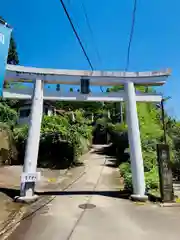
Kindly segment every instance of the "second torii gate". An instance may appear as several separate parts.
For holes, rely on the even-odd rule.
[[[76,101],[88,101],[117,102],[126,101],[128,131],[128,135],[130,147],[130,154],[133,185],[133,193],[132,198],[142,201],[146,200],[145,189],[144,168],[142,155],[140,134],[136,104],[136,102],[160,102],[162,98],[161,94],[136,93],[135,89],[135,85],[159,86],[164,84],[170,74],[170,70],[151,72],[126,72],[94,71],[63,70],[36,68],[11,65],[7,65],[5,81],[30,82],[34,83],[34,89],[4,89],[3,96],[4,98],[27,99],[32,99],[32,103],[31,118],[26,149],[21,186],[21,194],[20,199],[27,200],[37,198],[34,194],[35,181],[39,144],[41,123],[42,119],[43,100]],[[44,88],[44,84],[58,84],[79,85],[82,78],[88,78],[91,86],[107,86],[124,85],[124,91],[113,93],[94,93],[84,94],[71,92],[67,93],[57,92]],[[30,176],[32,180],[27,180],[28,176]]]

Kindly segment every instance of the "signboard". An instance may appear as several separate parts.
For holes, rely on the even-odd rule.
[[[7,59],[9,47],[10,40],[11,34],[12,29],[8,27],[0,22],[0,96],[2,96],[3,86],[5,75]]]
[[[21,176],[21,182],[24,183],[32,182],[36,182],[40,180],[40,174],[41,176],[40,172],[32,173],[25,173],[23,172]]]
[[[170,159],[169,146],[165,144],[158,144],[157,147],[158,160],[159,168],[160,187],[160,188],[162,200],[164,202],[169,202],[174,200],[173,188],[172,175],[172,171],[170,165]]]

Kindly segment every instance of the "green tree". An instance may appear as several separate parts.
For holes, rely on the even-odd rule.
[[[11,108],[5,103],[0,103],[0,122],[2,123],[6,123],[10,126],[14,126],[16,124],[18,116],[17,112]]]
[[[17,49],[15,41],[13,37],[13,35],[11,35],[9,50],[7,61],[8,64],[12,64],[15,65],[19,64],[19,61]],[[0,15],[0,20],[5,21],[1,16]]]
[[[19,64],[19,60],[17,50],[15,41],[13,37],[14,36],[11,36],[9,50],[8,56],[7,63],[10,64],[16,65]]]
[[[9,48],[8,56],[7,61],[8,64],[12,64],[16,65],[20,63],[19,62],[18,54],[15,41],[13,37],[13,35],[11,35],[10,43]],[[1,103],[6,105],[4,105],[5,109],[4,107],[5,110],[7,105],[12,108],[16,107],[16,106],[19,102],[19,100],[12,100],[8,99],[10,100],[0,100]],[[17,86],[18,84],[18,88],[22,88],[24,85],[21,83],[12,83],[4,82],[4,88],[11,88],[11,87],[16,85]],[[1,16],[0,15],[0,20],[5,21]],[[2,110],[2,105],[1,107],[1,112]],[[0,121],[2,120],[1,118]]]

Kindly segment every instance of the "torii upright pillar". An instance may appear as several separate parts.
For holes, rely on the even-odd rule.
[[[134,83],[132,82],[127,82],[126,84],[125,82],[126,103],[126,109],[128,128],[128,136],[130,148],[131,172],[132,171],[133,190],[132,199],[142,201],[147,200],[147,196],[145,194],[145,189],[144,168],[143,160],[142,156],[141,143],[140,135],[138,117],[137,112],[136,101],[136,97]]]
[[[32,99],[32,106],[30,119],[28,137],[26,147],[24,163],[23,171],[22,176],[24,175],[26,176],[29,174],[35,176],[37,176],[37,163],[39,147],[40,135],[41,124],[43,112],[43,81],[40,79],[36,79],[34,83],[34,87]],[[33,201],[37,199],[37,195],[34,195],[35,184],[35,180],[31,179],[33,180],[27,182],[23,180],[21,180],[21,184],[20,197],[17,197],[16,201]]]

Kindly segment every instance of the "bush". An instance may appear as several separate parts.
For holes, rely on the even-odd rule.
[[[13,136],[16,146],[18,153],[18,159],[17,164],[22,164],[24,163],[25,149],[27,139],[28,135],[28,127],[29,126],[25,125],[21,127],[18,127],[14,128],[13,132]]]
[[[154,166],[154,167],[151,168],[151,170],[145,173],[146,189],[148,191],[154,189],[156,189],[156,191],[159,187],[159,179],[158,168]]]
[[[85,124],[81,124],[77,123],[73,124],[66,115],[64,116],[44,116],[42,122],[41,128],[40,143],[38,159],[38,165],[40,166],[54,168],[66,168],[72,165],[77,164],[79,156],[89,149],[92,139],[92,127]],[[24,127],[14,128],[14,139],[15,139],[19,154],[19,158],[21,165],[24,159],[25,147],[28,135],[28,126],[22,126]]]
[[[158,189],[159,183],[158,171],[157,166],[157,154],[156,149],[157,143],[161,143],[163,139],[163,133],[161,125],[157,118],[157,111],[152,104],[141,103],[137,105],[138,111],[139,120],[141,136],[142,151],[144,163],[145,178],[146,184],[146,190],[154,189]],[[124,179],[125,187],[132,189],[132,179],[131,172],[130,163],[126,162],[120,164],[120,171]],[[110,127],[116,133],[112,139],[117,148],[120,150],[124,142],[120,140],[120,136],[126,132],[127,132],[127,127],[119,124]],[[172,145],[169,138],[168,142]]]
[[[13,137],[12,131],[7,123],[1,123],[0,121],[0,165],[10,164],[18,162],[17,161],[17,151]]]
[[[141,137],[141,141],[144,164],[145,177],[146,181],[146,189],[158,189],[159,181],[157,163],[157,144],[163,143],[163,139],[162,116],[161,110],[157,108],[156,104],[152,103],[138,103],[137,106],[139,122]],[[127,145],[127,125],[108,123],[108,130],[111,136],[111,141],[115,149],[116,154],[115,154],[117,158],[121,158],[119,162],[120,164],[120,171],[123,177],[124,177],[125,187],[132,188],[132,180],[129,159],[125,158],[125,155],[118,153],[122,153],[125,149],[126,144]],[[171,149],[170,153],[173,169],[180,177],[180,124],[173,119],[169,118],[165,112],[166,129],[168,134],[167,141]],[[142,86],[136,88],[138,91],[145,92],[148,90],[148,92],[155,92],[153,88],[148,87],[148,89]],[[112,109],[112,105],[107,104],[108,109]],[[115,91],[115,89],[112,89],[108,91]],[[122,163],[123,159],[127,162]]]
[[[110,137],[109,136],[110,141],[113,145],[114,151],[114,157],[115,155],[117,160],[116,164],[118,167],[120,163],[127,161],[129,161],[129,153],[124,151],[129,147],[128,139],[127,126],[126,124],[121,124],[117,123],[119,124],[108,124],[108,133]]]
[[[124,188],[130,190],[132,190],[133,186],[132,185],[132,179],[131,168],[130,163],[127,162],[125,163],[120,164],[120,173],[124,180]]]
[[[5,103],[0,102],[0,122],[7,123],[9,127],[13,127],[16,123],[17,121],[18,115],[16,111],[12,109]]]
[[[51,168],[62,169],[70,167],[74,162],[74,151],[73,147],[71,143],[67,141],[62,139],[60,133],[56,132],[46,132],[48,133],[43,133],[41,134],[39,151],[38,162],[38,166],[41,167],[46,167]]]
[[[128,127],[127,124],[123,123],[119,123],[113,124],[109,123],[108,126],[109,130],[116,132],[127,132]]]
[[[157,156],[156,151],[151,150],[153,149],[148,149],[147,151],[143,150],[142,156],[143,154],[144,167],[144,171],[146,172],[150,171],[153,167],[157,165]]]
[[[153,189],[157,190],[159,187],[159,178],[158,171],[157,167],[152,167],[150,171],[146,172],[145,171],[145,175],[146,191],[148,191]],[[131,167],[130,163],[126,163],[128,162],[120,164],[120,173],[124,180],[124,185],[125,189],[133,190],[132,180]]]

